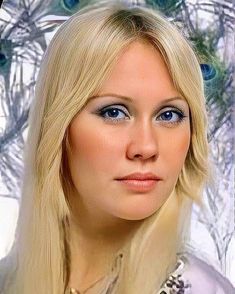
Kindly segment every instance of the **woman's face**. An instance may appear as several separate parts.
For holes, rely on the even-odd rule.
[[[116,218],[128,220],[140,220],[150,216],[162,206],[174,188],[188,152],[190,141],[190,127],[189,108],[187,103],[175,89],[167,68],[159,52],[150,45],[134,41],[122,54],[113,69],[111,75],[102,86],[96,98],[90,99],[86,105],[72,121],[69,130],[69,138],[71,146],[71,152],[68,156],[71,175],[77,192],[75,197],[80,203],[84,213],[98,217],[106,215]],[[134,180],[127,182],[116,180],[133,173],[149,173],[157,175],[158,180],[146,181]]]

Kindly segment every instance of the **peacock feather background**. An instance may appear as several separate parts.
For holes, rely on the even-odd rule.
[[[197,246],[215,260],[215,265],[235,284],[235,211],[234,178],[234,106],[235,84],[234,80],[235,66],[234,38],[235,16],[235,3],[231,0],[212,0],[208,1],[196,0],[155,0],[137,1],[125,0],[134,5],[142,5],[146,3],[154,8],[163,12],[169,20],[176,24],[181,31],[191,42],[200,58],[201,70],[203,74],[209,120],[209,126],[208,137],[210,144],[214,181],[206,187],[204,194],[208,212],[204,213],[195,206],[192,220],[191,241],[192,246]],[[51,38],[59,26],[74,13],[89,3],[99,1],[77,0],[4,0],[0,12],[0,156],[0,258],[7,254],[13,241],[15,224],[17,217],[23,168],[23,155],[24,145],[27,135],[29,109],[34,96],[34,88],[42,56]],[[7,239],[3,234],[8,230],[11,237]]]

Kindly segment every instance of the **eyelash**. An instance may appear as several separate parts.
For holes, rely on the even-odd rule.
[[[175,125],[179,124],[187,117],[182,110],[180,110],[177,108],[173,106],[167,106],[167,108],[174,108],[172,109],[168,109],[160,114],[159,117],[168,112],[169,113],[173,113],[178,115],[178,120],[176,121],[171,121],[163,120],[161,119],[160,121],[167,124],[168,125]],[[117,119],[117,118],[106,117],[104,116],[108,111],[113,110],[117,110],[120,112],[121,112],[127,116],[127,114],[122,109],[109,105],[111,106],[107,106],[98,110],[97,113],[100,116],[106,121],[110,121],[114,123],[117,123],[121,121],[126,120],[126,118]]]

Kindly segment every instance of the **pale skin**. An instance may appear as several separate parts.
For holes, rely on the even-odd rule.
[[[76,191],[68,197],[73,209],[73,218],[71,222],[71,273],[69,281],[69,286],[83,290],[107,272],[108,265],[113,259],[114,255],[136,231],[144,219],[150,216],[160,208],[169,196],[175,185],[185,160],[190,144],[190,116],[188,104],[175,88],[167,68],[159,52],[150,45],[135,41],[124,51],[115,65],[110,76],[105,82],[97,95],[102,97],[91,99],[71,123],[69,130],[69,138],[72,149],[72,153],[68,155],[71,174]],[[152,172],[162,178],[153,190],[149,192],[141,193],[130,191],[115,179],[135,172]],[[99,109],[110,109],[101,115]],[[129,100],[117,96],[129,97]],[[105,256],[107,264],[103,262]]]

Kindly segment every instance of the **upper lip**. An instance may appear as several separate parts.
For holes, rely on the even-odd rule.
[[[145,173],[133,173],[123,177],[116,179],[119,180],[161,180],[161,178],[157,176],[153,173],[149,172]]]

